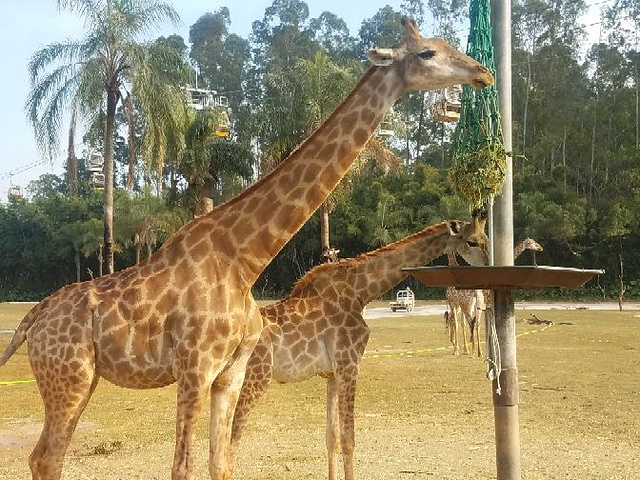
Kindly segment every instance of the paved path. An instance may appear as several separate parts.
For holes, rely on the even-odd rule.
[[[515,308],[517,311],[530,310],[600,310],[613,310],[617,311],[619,307],[617,302],[592,303],[570,302],[515,302]],[[385,307],[371,308],[366,309],[364,317],[366,319],[397,316],[416,315],[442,315],[446,309],[445,303],[441,304],[432,304],[420,306],[416,306],[412,313],[408,313],[403,310],[392,312],[390,308]],[[640,303],[636,302],[623,303],[623,308],[627,311],[640,310]]]

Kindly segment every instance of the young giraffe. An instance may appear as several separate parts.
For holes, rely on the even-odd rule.
[[[433,90],[460,83],[482,88],[493,83],[492,74],[483,66],[440,39],[422,38],[413,22],[405,20],[406,40],[399,48],[370,50],[369,57],[374,65],[324,123],[270,174],[236,197],[180,229],[152,257],[128,269],[87,282],[66,286],[42,301],[25,316],[0,360],[2,366],[26,339],[30,361],[45,407],[44,429],[28,461],[34,479],[59,480],[64,458],[74,429],[100,377],[120,386],[143,389],[178,383],[175,451],[171,475],[173,480],[192,479],[193,464],[192,446],[197,418],[208,395],[211,405],[209,470],[211,479],[230,479],[229,447],[233,412],[243,382],[246,363],[260,335],[264,323],[251,293],[251,286],[266,266],[320,205],[344,175],[391,106],[408,89]]]
[[[465,325],[469,326],[471,336],[472,354],[481,357],[479,334],[480,324],[480,312],[493,309],[493,292],[489,290],[481,290],[457,289],[453,287],[447,287],[446,297],[450,312],[445,312],[445,318],[448,326],[450,339],[456,356],[459,352],[458,337],[458,329],[462,330],[465,354],[469,354]],[[541,245],[531,238],[526,238],[514,247],[514,261],[526,250],[531,250],[534,255],[534,265],[535,263],[535,252],[544,250]],[[449,266],[458,265],[454,254],[448,254]]]
[[[459,344],[458,337],[461,330],[465,354],[469,354],[465,325],[465,319],[469,325],[473,325],[478,306],[478,297],[477,290],[460,289],[450,286],[446,287],[446,298],[449,308],[445,313],[445,322],[447,326],[449,334],[449,338],[453,347],[453,355],[459,355]],[[454,252],[447,252],[448,266],[458,266],[456,256]]]
[[[235,453],[247,415],[266,390],[272,379],[282,383],[301,381],[317,375],[327,378],[327,416],[326,443],[328,451],[328,479],[337,479],[337,457],[340,441],[343,457],[345,480],[353,480],[354,422],[354,403],[359,364],[369,338],[369,329],[363,318],[363,307],[396,285],[409,275],[399,267],[420,266],[449,251],[458,253],[470,263],[476,265],[488,265],[487,237],[484,231],[485,217],[474,217],[473,222],[463,224],[457,221],[444,222],[427,228],[400,241],[354,258],[317,266],[300,279],[286,299],[260,309],[266,325],[248,364],[244,383],[237,405],[233,422],[232,449]]]

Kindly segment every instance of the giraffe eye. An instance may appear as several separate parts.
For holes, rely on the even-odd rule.
[[[427,60],[435,56],[436,52],[433,50],[425,50],[419,53],[420,58]]]
[[[468,241],[466,242],[469,247],[474,248],[479,246],[479,243],[477,242],[472,241]]]

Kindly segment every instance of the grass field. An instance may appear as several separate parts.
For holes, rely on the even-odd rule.
[[[520,427],[523,479],[603,479],[628,480],[640,478],[640,319],[637,312],[567,311],[516,311],[520,392]],[[455,358],[447,348],[447,340],[441,316],[396,315],[369,321],[372,333],[361,367],[356,406],[356,477],[360,480],[395,479],[495,479],[493,424],[490,387],[482,360],[461,356]],[[175,392],[174,386],[148,391],[125,390],[102,381],[82,418],[68,454],[63,475],[64,479],[168,479],[173,455]],[[297,384],[273,385],[250,417],[239,452],[235,478],[254,480],[278,480],[321,479],[326,477],[324,433],[325,417],[325,382],[320,378]],[[0,385],[0,479],[29,478],[27,458],[39,434],[44,413],[35,382]],[[32,379],[24,346],[0,371],[0,382]],[[199,424],[196,458],[197,478],[207,478],[208,418],[204,413]],[[0,304],[0,329],[14,327],[28,307]],[[555,323],[550,328],[526,324],[531,313]],[[0,335],[0,349],[8,343],[11,335]],[[402,354],[417,349],[421,354]]]

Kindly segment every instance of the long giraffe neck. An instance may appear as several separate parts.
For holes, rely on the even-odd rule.
[[[525,250],[529,249],[529,246],[526,240],[521,242],[514,247],[514,251],[513,254],[514,260],[518,258]]]
[[[334,111],[323,124],[271,173],[250,187],[238,196],[191,223],[181,237],[188,243],[191,236],[194,243],[201,241],[201,237],[206,236],[212,241],[217,253],[217,260],[233,262],[234,268],[247,285],[251,285],[268,264],[322,203],[346,173],[396,99],[402,94],[404,87],[394,67],[371,67],[349,95]]]
[[[404,267],[413,267],[426,264],[444,253],[450,234],[447,222],[429,227],[415,234],[397,242],[367,253],[355,258],[343,260],[339,262],[321,265],[307,274],[293,289],[291,295],[295,296],[307,286],[311,286],[318,276],[326,274],[330,281],[334,274],[348,280],[349,285],[356,290],[356,295],[362,304],[365,305],[393,287],[409,275],[400,269]]]

